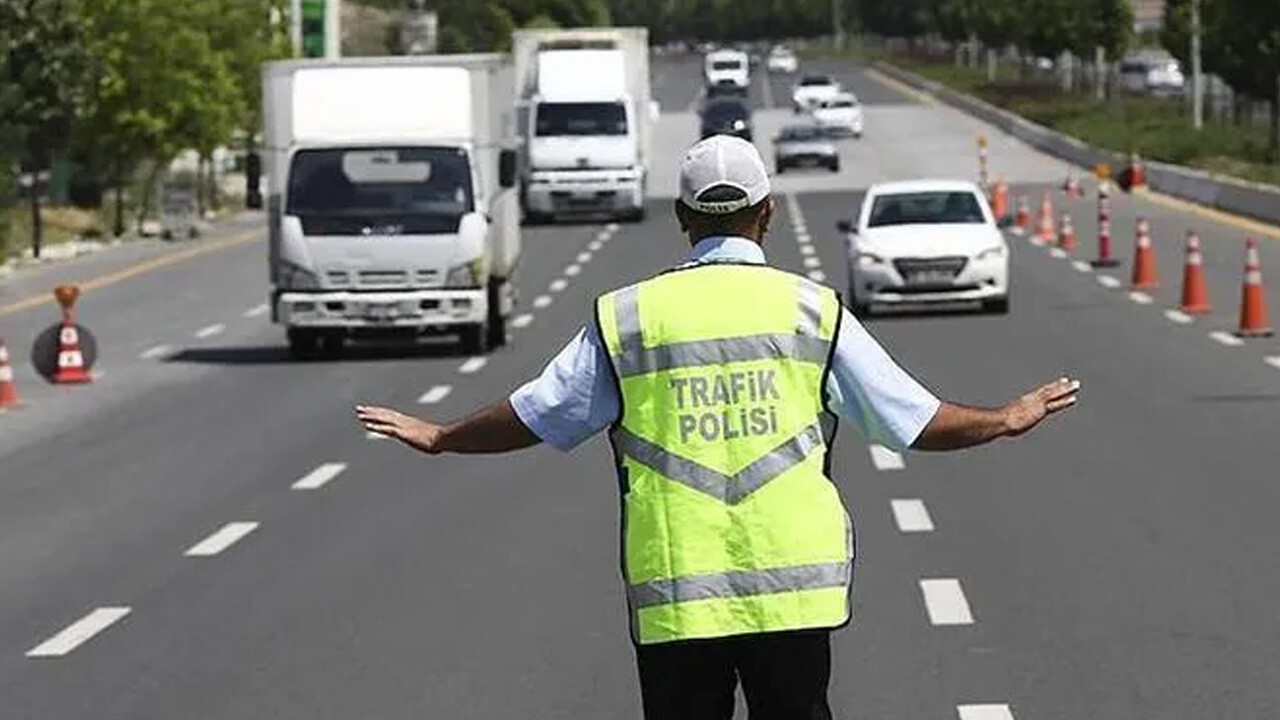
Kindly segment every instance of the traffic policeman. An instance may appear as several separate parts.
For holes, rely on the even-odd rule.
[[[598,298],[593,319],[538,376],[509,397],[458,422],[439,424],[378,407],[356,407],[365,428],[393,437],[425,453],[497,453],[545,443],[566,451],[608,428],[623,493],[623,571],[646,720],[727,720],[732,717],[736,685],[741,682],[752,720],[817,720],[829,718],[830,631],[849,622],[853,555],[852,525],[829,473],[829,453],[838,417],[854,422],[871,443],[924,450],[956,450],[1027,432],[1047,416],[1075,404],[1080,383],[1063,377],[998,408],[984,409],[940,401],[899,366],[842,305],[835,290],[768,265],[762,247],[772,216],[769,178],[761,157],[751,143],[730,136],[713,136],[694,145],[682,160],[675,214],[693,249],[687,263]]]

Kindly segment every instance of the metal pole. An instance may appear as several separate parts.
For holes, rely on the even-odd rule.
[[[302,39],[302,0],[290,0],[288,23],[289,35],[294,57],[299,57],[302,53],[301,41]]]
[[[833,36],[834,45],[837,50],[842,50],[844,45],[844,34],[842,24],[841,11],[842,9],[840,0],[831,0],[831,9]]]
[[[1192,0],[1191,7],[1191,45],[1192,79],[1193,125],[1194,129],[1199,130],[1203,128],[1203,81],[1201,51],[1201,33],[1200,0]]]

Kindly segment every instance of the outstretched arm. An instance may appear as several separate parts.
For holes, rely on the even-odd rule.
[[[366,429],[394,438],[422,452],[430,454],[448,453],[480,454],[499,453],[522,449],[538,444],[542,441],[520,421],[508,400],[502,400],[458,421],[444,425],[403,414],[389,408],[365,406],[356,406],[356,415]]]
[[[912,445],[912,449],[930,451],[956,450],[983,444],[1002,437],[1015,437],[1028,432],[1048,416],[1070,407],[1077,401],[1081,382],[1064,377],[1037,389],[1000,408],[976,408],[943,402],[937,412]]]

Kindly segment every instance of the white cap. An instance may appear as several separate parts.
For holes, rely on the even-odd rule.
[[[714,135],[699,142],[689,149],[681,163],[679,180],[681,201],[691,209],[708,214],[729,214],[757,204],[770,195],[770,184],[766,168],[760,154],[750,142],[735,136]]]

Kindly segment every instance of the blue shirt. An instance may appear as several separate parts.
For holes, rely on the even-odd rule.
[[[941,402],[905,371],[888,354],[852,314],[844,309],[828,379],[829,410],[857,425],[868,442],[901,449],[909,447],[937,412]],[[509,401],[520,420],[541,440],[563,451],[570,450],[618,420],[620,401],[608,356],[594,321],[583,327],[538,376],[515,391]],[[759,264],[766,262],[762,247],[749,239],[733,237],[710,237],[697,243],[686,265],[722,261]]]

